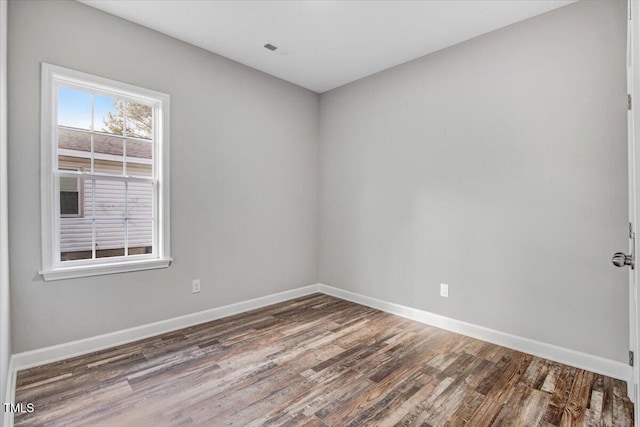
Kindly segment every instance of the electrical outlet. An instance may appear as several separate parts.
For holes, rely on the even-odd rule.
[[[192,293],[200,293],[201,288],[201,284],[200,279],[196,279],[192,281]]]
[[[440,284],[440,296],[443,297],[447,297],[449,296],[448,285],[449,284]]]

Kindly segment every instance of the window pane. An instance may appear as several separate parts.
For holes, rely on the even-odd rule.
[[[126,119],[126,135],[140,138],[151,139],[153,134],[153,128],[152,130],[153,123],[152,108],[144,105],[127,102]]]
[[[143,177],[152,178],[153,174],[152,164],[132,163],[127,163],[127,175],[135,177]],[[128,158],[128,162],[130,161]]]
[[[58,87],[58,125],[81,129],[90,130],[91,126],[91,95],[89,92],[63,87]]]
[[[152,242],[153,238],[152,229],[152,221],[130,220],[128,223],[128,231],[129,255],[143,254],[152,253]]]
[[[81,207],[83,216],[87,218],[93,218],[93,186],[94,180],[90,179],[81,180],[81,187],[82,191],[81,198]]]
[[[65,170],[84,171],[89,172],[91,169],[91,162],[90,158],[83,158],[64,156],[58,156],[58,170]]]
[[[116,175],[123,175],[123,139],[111,136],[95,134],[94,137],[94,171],[97,173],[106,173]]]
[[[69,169],[80,170],[78,169],[90,170],[91,135],[88,133],[66,128],[58,127],[57,139],[58,141],[58,169]]]
[[[153,153],[153,146],[152,141],[150,141],[127,139],[126,155],[127,173],[128,176],[148,177],[153,177],[152,155]]]
[[[104,221],[96,220],[95,224],[96,230],[96,258],[112,257],[117,256],[124,256],[125,238],[125,221],[123,220],[116,221],[112,220],[108,220]]]
[[[60,215],[73,215],[77,216],[80,215],[80,203],[79,180],[78,178],[61,177],[60,180]]]
[[[130,162],[140,159],[151,160],[152,158],[152,153],[153,149],[151,141],[130,139],[127,139],[127,161]]]
[[[123,166],[123,162],[103,160],[96,159],[94,162],[94,171],[97,173],[102,173],[106,174],[122,176]]]
[[[91,152],[91,137],[90,133],[62,127],[58,127],[58,148],[82,152]]]
[[[141,182],[128,182],[128,196],[127,201],[129,217],[151,219],[153,216],[153,184]]]
[[[125,183],[120,181],[95,180],[95,196],[94,213],[96,218],[111,217],[125,218]]]
[[[61,261],[66,261],[84,259],[92,259],[92,254],[91,248],[92,240],[93,224],[91,220],[87,220],[75,218],[60,218],[60,251]]]
[[[116,156],[120,157],[123,156],[123,138],[100,134],[94,134],[94,153],[98,154],[102,154],[110,156]]]
[[[101,95],[95,95],[94,100],[94,130],[118,135],[122,135],[124,123],[123,117],[124,101],[114,98]]]

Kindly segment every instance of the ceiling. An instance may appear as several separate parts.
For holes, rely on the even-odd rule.
[[[83,3],[174,37],[290,82],[320,93],[488,32],[566,5],[573,1],[551,0],[503,0],[357,1],[344,0],[340,1],[222,1],[178,0],[151,1],[145,0],[78,0]],[[263,46],[267,43],[278,46],[274,52]]]

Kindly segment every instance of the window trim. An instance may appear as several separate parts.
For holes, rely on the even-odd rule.
[[[101,77],[45,63],[42,63],[41,89],[41,208],[42,254],[42,269],[40,273],[46,281],[169,267],[172,261],[170,253],[169,136],[169,119],[170,99],[169,95]],[[59,236],[55,235],[57,230],[56,199],[57,194],[54,176],[54,167],[56,163],[53,144],[56,124],[57,97],[53,89],[60,83],[72,87],[79,85],[82,89],[88,83],[101,92],[126,99],[143,100],[159,108],[154,124],[158,130],[157,141],[154,163],[157,168],[157,230],[154,243],[155,253],[150,256],[142,255],[133,255],[123,259],[111,259],[107,258],[66,262],[63,266],[56,256],[56,251],[59,247]]]

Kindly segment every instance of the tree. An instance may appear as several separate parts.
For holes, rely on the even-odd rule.
[[[153,129],[153,117],[151,107],[135,103],[127,102],[120,100],[114,102],[116,113],[109,112],[106,118],[103,119],[103,130],[107,131],[114,134],[123,135],[125,106],[126,104],[126,115],[127,127],[126,132],[127,136],[132,136],[141,138],[152,139]]]

